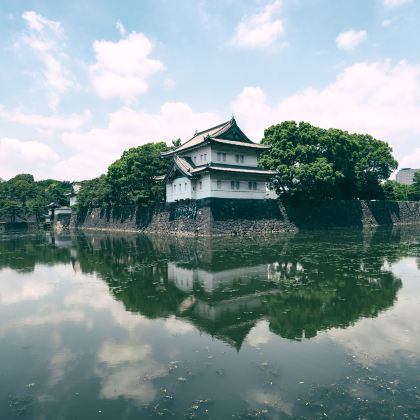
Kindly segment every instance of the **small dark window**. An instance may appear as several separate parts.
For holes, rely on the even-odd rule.
[[[231,181],[231,189],[234,190],[235,188],[235,181]]]
[[[220,189],[221,189],[222,183],[222,181],[221,180],[217,180],[217,188]]]

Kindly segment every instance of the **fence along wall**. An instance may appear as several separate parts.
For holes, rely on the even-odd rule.
[[[232,234],[256,232],[277,232],[304,229],[321,229],[343,227],[358,227],[405,224],[420,224],[420,202],[370,201],[334,201],[292,201],[209,198],[201,200],[189,200],[151,207],[131,206],[116,207],[111,209],[93,209],[73,216],[70,224],[72,228],[107,230],[138,231],[177,234]]]

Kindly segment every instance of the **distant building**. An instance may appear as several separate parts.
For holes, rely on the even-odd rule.
[[[72,189],[70,193],[65,194],[69,199],[70,207],[71,207],[77,204],[77,196],[80,190],[81,186],[81,184],[79,183],[74,182],[73,184],[72,182]]]
[[[396,177],[396,181],[401,184],[408,185],[409,185],[413,184],[414,180],[414,176],[417,171],[420,171],[420,169],[403,168],[397,173]]]
[[[252,142],[237,125],[233,117],[229,121],[199,132],[195,133],[193,137],[172,151],[162,153],[162,157],[172,158],[172,166],[165,176],[157,177],[157,180],[166,182],[166,202],[172,202],[185,199],[202,199],[210,197],[248,199],[267,199],[267,183],[276,172],[259,167],[257,161],[260,153],[270,148],[271,146]]]

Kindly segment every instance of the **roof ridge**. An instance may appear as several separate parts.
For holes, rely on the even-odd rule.
[[[222,123],[206,129],[201,131],[197,131],[193,137],[192,138],[196,137],[197,135],[204,134],[204,133],[212,130],[216,128],[224,126],[231,122],[231,120],[229,120]]]

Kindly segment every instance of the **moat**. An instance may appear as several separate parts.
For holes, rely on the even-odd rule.
[[[288,233],[259,236],[190,238],[85,232],[57,235],[52,233],[0,235],[0,419],[112,419],[183,418],[236,419],[259,418],[271,419],[354,418],[420,418],[420,228],[406,226],[383,229]]]

